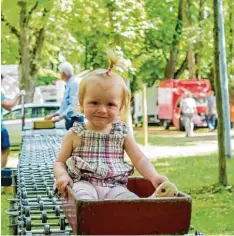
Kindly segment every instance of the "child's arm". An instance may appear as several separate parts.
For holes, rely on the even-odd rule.
[[[144,155],[138,146],[132,134],[130,132],[125,139],[124,144],[124,148],[131,160],[133,164],[143,177],[149,180],[153,185],[156,189],[162,182],[168,181],[167,177],[163,176],[158,174],[154,167],[151,163],[149,159]]]
[[[65,193],[66,186],[70,184],[71,185],[74,183],[68,174],[66,166],[66,161],[71,155],[72,151],[74,148],[74,143],[77,143],[77,138],[79,137],[75,134],[70,130],[69,130],[63,138],[61,149],[56,160],[54,164],[54,174],[56,178],[56,183],[58,190],[62,195],[66,196],[66,191]]]

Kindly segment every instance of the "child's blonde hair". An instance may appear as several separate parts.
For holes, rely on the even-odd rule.
[[[127,113],[127,111],[130,105],[131,95],[130,91],[127,86],[123,78],[118,74],[113,72],[112,69],[116,66],[120,66],[119,64],[120,60],[118,56],[113,51],[109,49],[110,50],[106,50],[109,60],[109,65],[108,69],[97,69],[91,72],[83,78],[80,84],[79,89],[79,104],[83,106],[84,96],[85,98],[86,89],[88,82],[97,77],[108,80],[112,79],[119,82],[122,86],[123,90],[122,91],[122,102],[120,110],[121,110],[121,115],[125,117]]]

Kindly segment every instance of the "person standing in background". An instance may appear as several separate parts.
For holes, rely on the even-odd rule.
[[[188,90],[185,94],[185,95],[181,102],[181,109],[183,117],[185,127],[186,137],[188,137],[193,136],[193,132],[194,126],[192,119],[196,114],[197,116],[196,102],[192,95]]]
[[[59,110],[56,112],[45,117],[45,120],[51,120],[55,122],[57,122],[63,119],[64,117],[65,121],[65,126],[68,131],[72,126],[75,121],[81,122],[84,122],[84,116],[80,113],[74,110],[78,102],[78,94],[79,84],[78,80],[74,78],[74,70],[72,65],[68,62],[64,62],[59,65],[59,67],[60,75],[62,79],[66,83],[65,87],[65,91],[61,105]]]
[[[22,90],[21,92],[16,95],[14,99],[7,99],[3,93],[1,91],[1,169],[5,167],[7,163],[7,159],[10,152],[10,141],[8,132],[6,128],[3,123],[3,108],[10,111],[18,102],[23,94],[24,95],[25,95],[25,91]],[[2,74],[1,73],[1,82],[4,78]]]
[[[216,107],[216,97],[214,96],[214,92],[215,91],[211,90],[209,96],[207,98],[207,125],[209,129],[209,131],[214,131],[216,127],[216,121],[217,117],[216,112],[217,114]]]

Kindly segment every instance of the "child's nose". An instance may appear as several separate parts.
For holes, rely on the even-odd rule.
[[[98,110],[100,113],[106,113],[107,109],[106,111],[106,106],[102,105],[101,105]]]

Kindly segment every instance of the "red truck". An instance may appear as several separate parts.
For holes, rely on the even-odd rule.
[[[197,112],[200,117],[201,123],[196,125],[200,127],[205,127],[207,126],[205,118],[205,114],[207,107],[206,98],[211,89],[211,85],[209,79],[191,80],[175,80],[172,79],[163,81],[159,82],[158,95],[158,116],[159,120],[163,123],[164,128],[167,129],[172,125],[181,130],[184,130],[184,127],[181,115],[180,103],[183,96],[186,91],[190,91],[196,101],[197,107]]]

